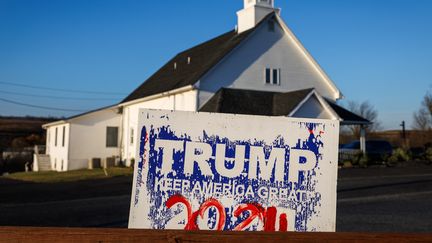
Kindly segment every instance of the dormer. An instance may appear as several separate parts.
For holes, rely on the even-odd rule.
[[[241,33],[245,31],[255,27],[265,16],[272,12],[280,13],[280,9],[274,9],[274,0],[244,0],[244,8],[237,12],[238,20],[238,33]]]

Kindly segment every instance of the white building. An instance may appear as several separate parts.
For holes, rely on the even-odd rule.
[[[136,146],[139,140],[138,121],[138,109],[145,108],[190,111],[198,111],[296,117],[317,118],[340,120],[342,124],[368,125],[369,121],[352,113],[337,105],[336,101],[342,98],[341,92],[294,35],[281,18],[279,14],[280,10],[275,8],[273,0],[244,0],[244,9],[237,12],[238,20],[236,29],[180,53],[173,58],[119,104],[115,106],[77,116],[66,120],[44,125],[47,130],[47,153],[50,158],[52,169],[59,171],[87,168],[87,161],[92,158],[102,158],[116,156],[127,165],[131,165],[136,152]]]
[[[50,166],[52,170],[61,171],[75,170],[80,169],[87,168],[89,159],[96,158],[105,159],[111,157],[118,157],[120,150],[118,135],[119,124],[121,120],[121,116],[118,112],[117,106],[114,106],[94,111],[76,116],[63,120],[43,125],[47,131],[46,154],[49,155]],[[33,169],[39,170],[43,166],[36,164]],[[43,156],[37,161],[41,163]]]

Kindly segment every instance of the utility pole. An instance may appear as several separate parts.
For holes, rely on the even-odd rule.
[[[405,121],[402,121],[401,125],[400,125],[402,128],[402,133],[403,143],[406,148],[406,125]]]

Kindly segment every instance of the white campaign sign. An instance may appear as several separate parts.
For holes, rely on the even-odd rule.
[[[298,231],[335,231],[336,209],[336,191],[338,151],[339,121],[287,118],[204,113],[140,110],[139,121],[140,140],[135,168],[129,224],[129,228],[161,229],[212,230]]]

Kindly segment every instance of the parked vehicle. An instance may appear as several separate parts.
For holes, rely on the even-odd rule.
[[[375,162],[380,162],[385,160],[392,155],[393,149],[391,145],[388,141],[382,140],[370,140],[366,142],[366,154],[369,160]],[[358,159],[361,153],[360,146],[360,141],[354,141],[354,142],[347,144],[341,146],[339,150],[339,161],[341,162],[348,161],[355,162],[356,159]]]

